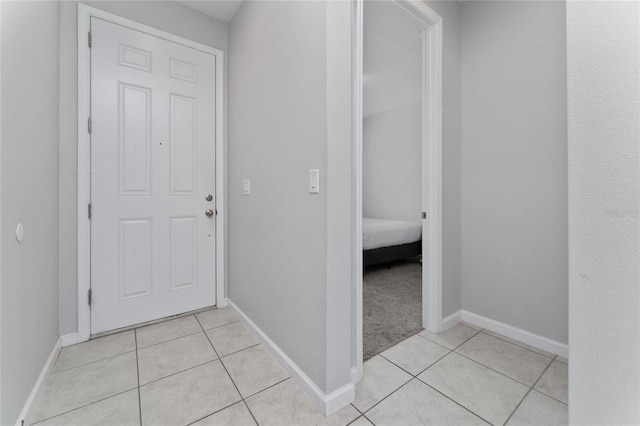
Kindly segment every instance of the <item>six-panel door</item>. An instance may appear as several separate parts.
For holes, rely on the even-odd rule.
[[[215,305],[215,214],[207,217],[206,210],[215,211],[215,197],[209,202],[206,197],[214,192],[215,184],[215,56],[96,18],[91,18],[91,112],[92,122],[91,145],[91,284],[93,299],[91,309],[91,330],[94,334],[209,306]]]

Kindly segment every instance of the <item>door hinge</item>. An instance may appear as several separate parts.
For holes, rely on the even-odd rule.
[[[90,32],[88,32],[88,47],[91,48],[92,46],[92,33]]]
[[[92,120],[90,116],[88,119],[88,133],[91,134],[92,132]]]
[[[88,219],[91,219],[92,217],[92,205],[90,204],[88,204]]]
[[[92,289],[89,289],[88,292],[88,305],[91,306],[92,304]]]

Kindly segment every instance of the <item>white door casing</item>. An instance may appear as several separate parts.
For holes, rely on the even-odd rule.
[[[425,216],[423,220],[422,255],[422,323],[424,328],[431,332],[440,332],[442,327],[442,77],[443,25],[442,18],[425,3],[408,0],[392,0],[381,3],[390,8],[390,13],[397,13],[421,34],[422,42],[422,205]],[[355,125],[352,133],[353,155],[353,181],[355,201],[353,211],[353,245],[352,262],[354,290],[355,294],[353,308],[355,315],[353,351],[355,355],[352,377],[354,384],[363,378],[363,313],[362,298],[363,278],[362,255],[362,127],[363,107],[362,103],[363,73],[363,36],[364,25],[363,16],[364,0],[354,0],[352,4],[353,53],[352,58],[352,118]]]
[[[100,11],[79,5],[79,29],[91,27],[92,47],[83,64],[79,41],[79,70],[87,71],[90,65],[91,111],[90,155],[85,157],[79,144],[79,212],[87,194],[91,202],[90,239],[86,239],[87,230],[79,214],[79,316],[78,341],[88,340],[89,335],[216,304],[216,296],[220,296],[223,283],[216,283],[220,257],[221,217],[214,214],[221,206],[221,182],[216,182],[221,144],[220,95],[222,63],[221,52],[189,42]],[[83,292],[88,286],[88,262],[89,256],[92,299],[90,328]],[[79,72],[79,101],[89,85]],[[84,170],[90,171],[90,186],[84,176]],[[83,254],[82,245],[90,249],[88,256]],[[82,115],[83,103],[79,102],[79,119]],[[214,212],[212,217],[204,213],[209,209]],[[210,202],[205,198],[208,194],[214,195]]]

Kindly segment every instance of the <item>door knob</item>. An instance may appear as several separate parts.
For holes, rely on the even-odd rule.
[[[206,216],[210,217],[214,215],[214,211],[210,209],[208,209],[208,211],[207,209],[205,213],[206,215]]]
[[[213,198],[212,194],[208,194],[205,199],[209,202],[213,200]]]

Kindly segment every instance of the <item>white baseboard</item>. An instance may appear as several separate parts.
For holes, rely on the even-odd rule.
[[[41,391],[42,387],[50,372],[57,358],[62,345],[62,338],[58,338],[52,350],[35,383],[29,396],[26,401],[24,406],[16,422],[16,426],[20,426],[23,424],[29,424],[30,411],[34,403],[37,399]]]
[[[349,383],[327,395],[298,367],[296,363],[287,356],[256,324],[234,304],[231,300],[227,299],[229,308],[233,309],[240,317],[243,322],[264,345],[312,400],[325,415],[330,415],[354,401],[355,397],[355,387],[353,383]]]
[[[78,337],[78,333],[74,331],[74,333],[65,334],[60,337],[61,341],[61,346],[64,347],[70,346],[79,343]]]
[[[561,343],[510,325],[467,311],[462,310],[460,311],[461,320],[503,335],[527,344],[539,349],[568,358],[569,352],[568,344]]]
[[[228,304],[228,298],[223,298],[225,299],[222,299],[216,303],[216,307],[219,308],[226,308]]]
[[[351,380],[354,385],[358,384],[362,379],[363,377],[362,371],[360,368],[359,370],[357,366],[355,366],[351,368]]]
[[[441,331],[445,331],[458,323],[462,320],[462,310],[458,310],[458,311],[446,317],[442,320],[441,329]]]

